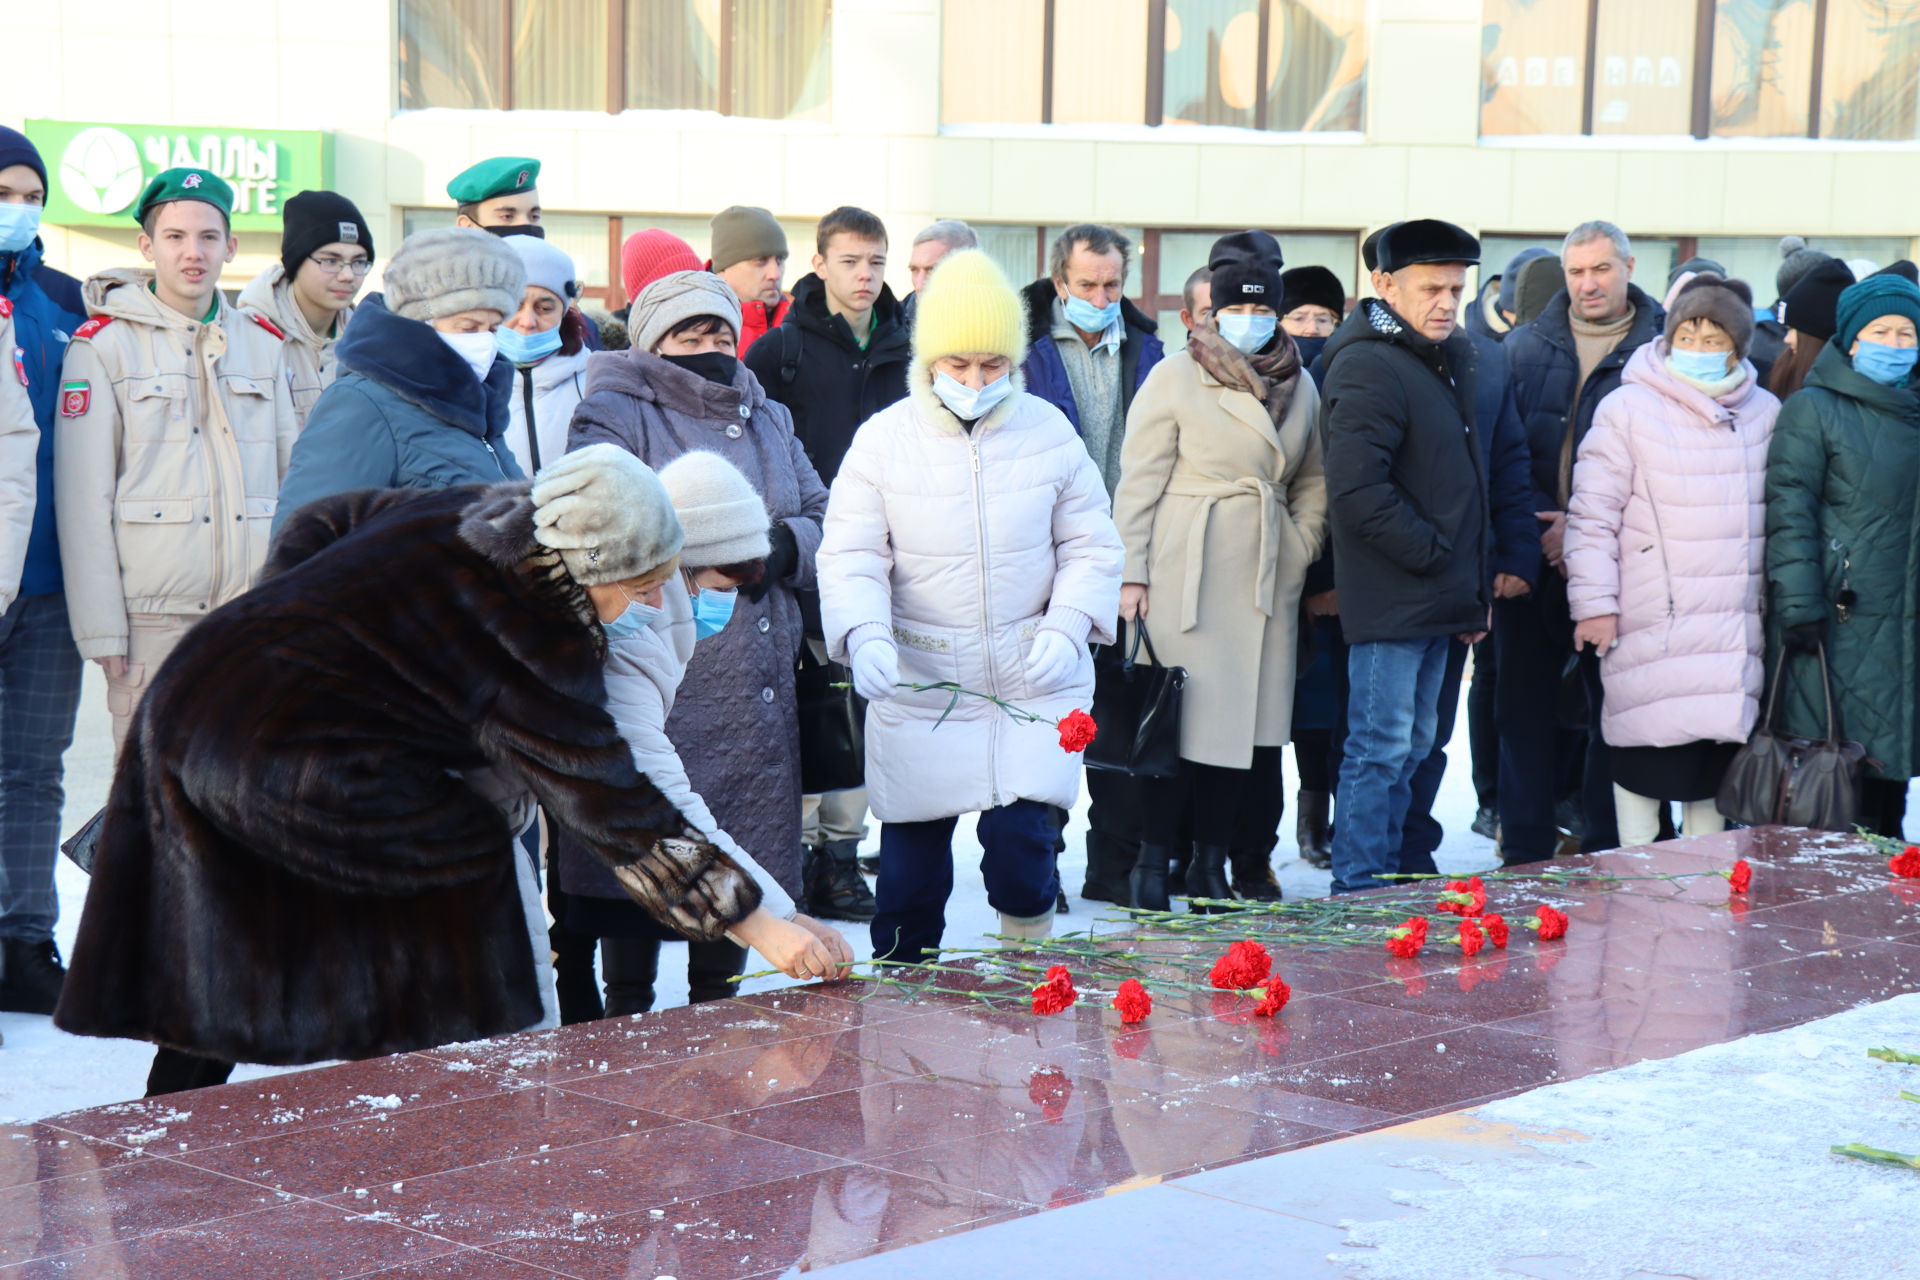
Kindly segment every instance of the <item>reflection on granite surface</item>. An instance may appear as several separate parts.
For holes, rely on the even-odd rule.
[[[1518,922],[1544,901],[1569,912],[1568,938],[1546,944],[1517,931],[1511,948],[1468,958],[1442,944],[1404,961],[1371,947],[1275,947],[1275,963],[1295,994],[1279,1019],[1255,1018],[1247,996],[1166,988],[1145,1024],[1122,1027],[1097,983],[1071,1011],[1039,1020],[1015,1000],[910,992],[875,982],[814,987],[345,1065],[0,1128],[0,1278],[269,1275],[279,1280],[678,1276],[679,1280],[741,1280],[812,1268],[1459,1107],[1549,1083],[1810,1020],[1920,987],[1920,891],[1890,879],[1883,859],[1844,838],[1762,829],[1542,864],[1607,879],[1493,880],[1488,905]],[[1150,973],[1189,981],[1202,943],[1172,940],[1142,950]],[[1433,886],[1401,886],[1369,897],[1398,912],[1429,909]],[[1744,856],[1756,869],[1751,891],[1736,899],[1716,872]]]

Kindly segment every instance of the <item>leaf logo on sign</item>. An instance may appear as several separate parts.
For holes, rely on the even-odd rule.
[[[63,151],[58,165],[62,186],[67,198],[83,212],[106,215],[123,211],[132,205],[143,186],[144,172],[139,152],[133,140],[120,130],[98,125],[76,134]]]

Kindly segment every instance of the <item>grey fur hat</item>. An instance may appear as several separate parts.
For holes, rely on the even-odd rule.
[[[689,569],[729,566],[766,558],[770,552],[770,518],[763,499],[743,473],[718,453],[696,450],[681,455],[661,468],[659,476],[685,531],[683,561]]]
[[[650,352],[677,324],[704,315],[716,316],[731,325],[737,342],[742,328],[741,303],[727,282],[712,272],[685,270],[670,273],[649,284],[634,302],[629,314],[630,345],[635,351]]]
[[[684,545],[684,533],[661,477],[631,453],[607,442],[571,451],[542,469],[533,481],[535,540],[559,551],[570,575],[583,586],[603,585],[643,576],[673,561]]]
[[[500,238],[475,228],[443,228],[408,236],[384,270],[383,287],[387,308],[400,317],[425,322],[473,309],[490,309],[510,318],[519,308],[526,282],[526,272],[518,253]]]

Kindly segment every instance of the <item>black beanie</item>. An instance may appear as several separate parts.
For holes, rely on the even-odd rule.
[[[1840,295],[1854,283],[1852,273],[1842,261],[1829,257],[1804,273],[1785,295],[1783,322],[1787,327],[1826,341],[1832,341],[1837,327],[1837,312]]]
[[[0,170],[18,164],[24,164],[35,170],[44,185],[48,184],[47,172],[40,154],[34,144],[21,133],[11,128],[0,126]]]
[[[1314,265],[1296,268],[1283,273],[1281,278],[1284,301],[1279,310],[1283,316],[1302,306],[1315,305],[1327,309],[1338,319],[1344,317],[1346,296],[1344,287],[1339,278],[1327,267]]]
[[[354,204],[344,196],[332,191],[310,190],[298,193],[287,201],[282,209],[283,229],[281,260],[287,277],[293,277],[304,260],[323,246],[336,243],[355,244],[365,249],[370,259],[374,256],[374,243],[370,228]]]
[[[1249,304],[1265,306],[1280,314],[1283,297],[1281,274],[1283,258],[1279,242],[1266,231],[1248,230],[1223,236],[1216,241],[1209,254],[1211,304],[1216,313],[1230,306]]]

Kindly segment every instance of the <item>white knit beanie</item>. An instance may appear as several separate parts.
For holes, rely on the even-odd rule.
[[[770,552],[770,518],[764,501],[744,474],[724,458],[712,452],[694,450],[661,467],[659,476],[686,535],[681,559],[688,569],[714,568],[764,559]]]
[[[741,305],[731,286],[717,275],[704,271],[677,271],[664,276],[648,285],[634,302],[628,317],[632,349],[648,353],[680,322],[706,315],[718,317],[731,325],[737,343],[742,327]]]
[[[542,545],[559,550],[570,575],[583,586],[603,585],[643,576],[670,562],[680,551],[685,536],[661,477],[628,451],[609,443],[596,443],[566,454],[539,472],[533,483],[535,538]]]
[[[505,237],[505,242],[515,251],[526,271],[526,283],[546,289],[568,305],[576,303],[579,291],[576,269],[572,257],[550,242],[530,236]]]
[[[455,227],[421,232],[407,238],[385,269],[382,282],[387,310],[404,318],[425,322],[475,309],[490,309],[510,318],[519,309],[527,277],[518,253],[500,238],[479,229]]]

